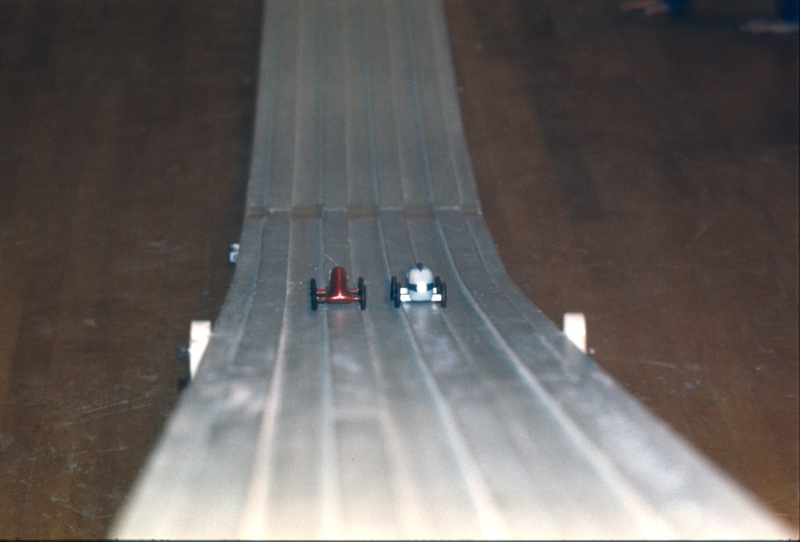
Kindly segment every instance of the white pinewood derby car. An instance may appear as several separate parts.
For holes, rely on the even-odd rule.
[[[440,303],[441,307],[445,307],[447,298],[446,284],[440,280],[439,276],[434,277],[432,271],[421,263],[410,267],[406,274],[406,285],[402,287],[395,276],[391,277],[390,292],[390,298],[396,308],[403,302],[429,302]]]

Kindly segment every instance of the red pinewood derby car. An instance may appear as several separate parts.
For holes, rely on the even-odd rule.
[[[331,270],[329,283],[327,289],[318,289],[314,277],[310,281],[310,292],[311,306],[312,310],[317,310],[318,304],[322,303],[339,304],[355,302],[359,303],[361,310],[365,310],[366,306],[366,288],[363,278],[359,276],[357,288],[348,288],[346,271],[342,267],[338,266]]]

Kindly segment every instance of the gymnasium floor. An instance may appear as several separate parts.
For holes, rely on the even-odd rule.
[[[509,274],[545,314],[558,323],[565,311],[584,311],[596,360],[646,405],[798,529],[797,214],[798,176],[797,37],[743,36],[737,24],[773,9],[770,1],[698,1],[686,17],[645,19],[621,14],[613,1],[446,1],[446,7],[465,128],[484,213]],[[102,538],[178,397],[187,362],[180,354],[192,319],[215,319],[232,276],[226,250],[240,229],[249,157],[261,8],[258,2],[20,2],[0,0],[0,538]]]

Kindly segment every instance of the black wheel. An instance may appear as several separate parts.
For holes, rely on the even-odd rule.
[[[442,297],[441,300],[440,305],[442,308],[446,307],[447,298],[447,294],[446,283],[442,282],[441,283],[441,293]]]
[[[365,310],[367,301],[367,293],[365,284],[363,278],[359,276],[358,283],[358,291],[360,298],[359,302],[361,310]]]
[[[401,303],[399,289],[400,291],[400,287],[396,277],[392,276],[391,291],[390,297],[393,303],[395,308],[399,307]]]
[[[311,306],[312,310],[316,311],[318,307],[317,291],[316,282],[313,277],[310,281],[310,292]]]
[[[397,280],[395,276],[391,276],[390,289],[390,300],[393,302],[395,298],[395,291],[397,284]]]
[[[439,276],[436,276],[434,280],[434,286],[437,290],[437,292],[441,293],[441,284],[442,284]]]

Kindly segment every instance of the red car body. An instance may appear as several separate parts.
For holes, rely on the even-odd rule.
[[[317,289],[315,279],[311,278],[310,287],[311,306],[312,310],[316,310],[319,303],[327,303],[338,304],[355,302],[359,303],[361,310],[366,309],[366,288],[363,278],[358,278],[358,288],[348,288],[346,271],[342,267],[338,266],[332,269],[330,275],[329,283],[327,289]]]

